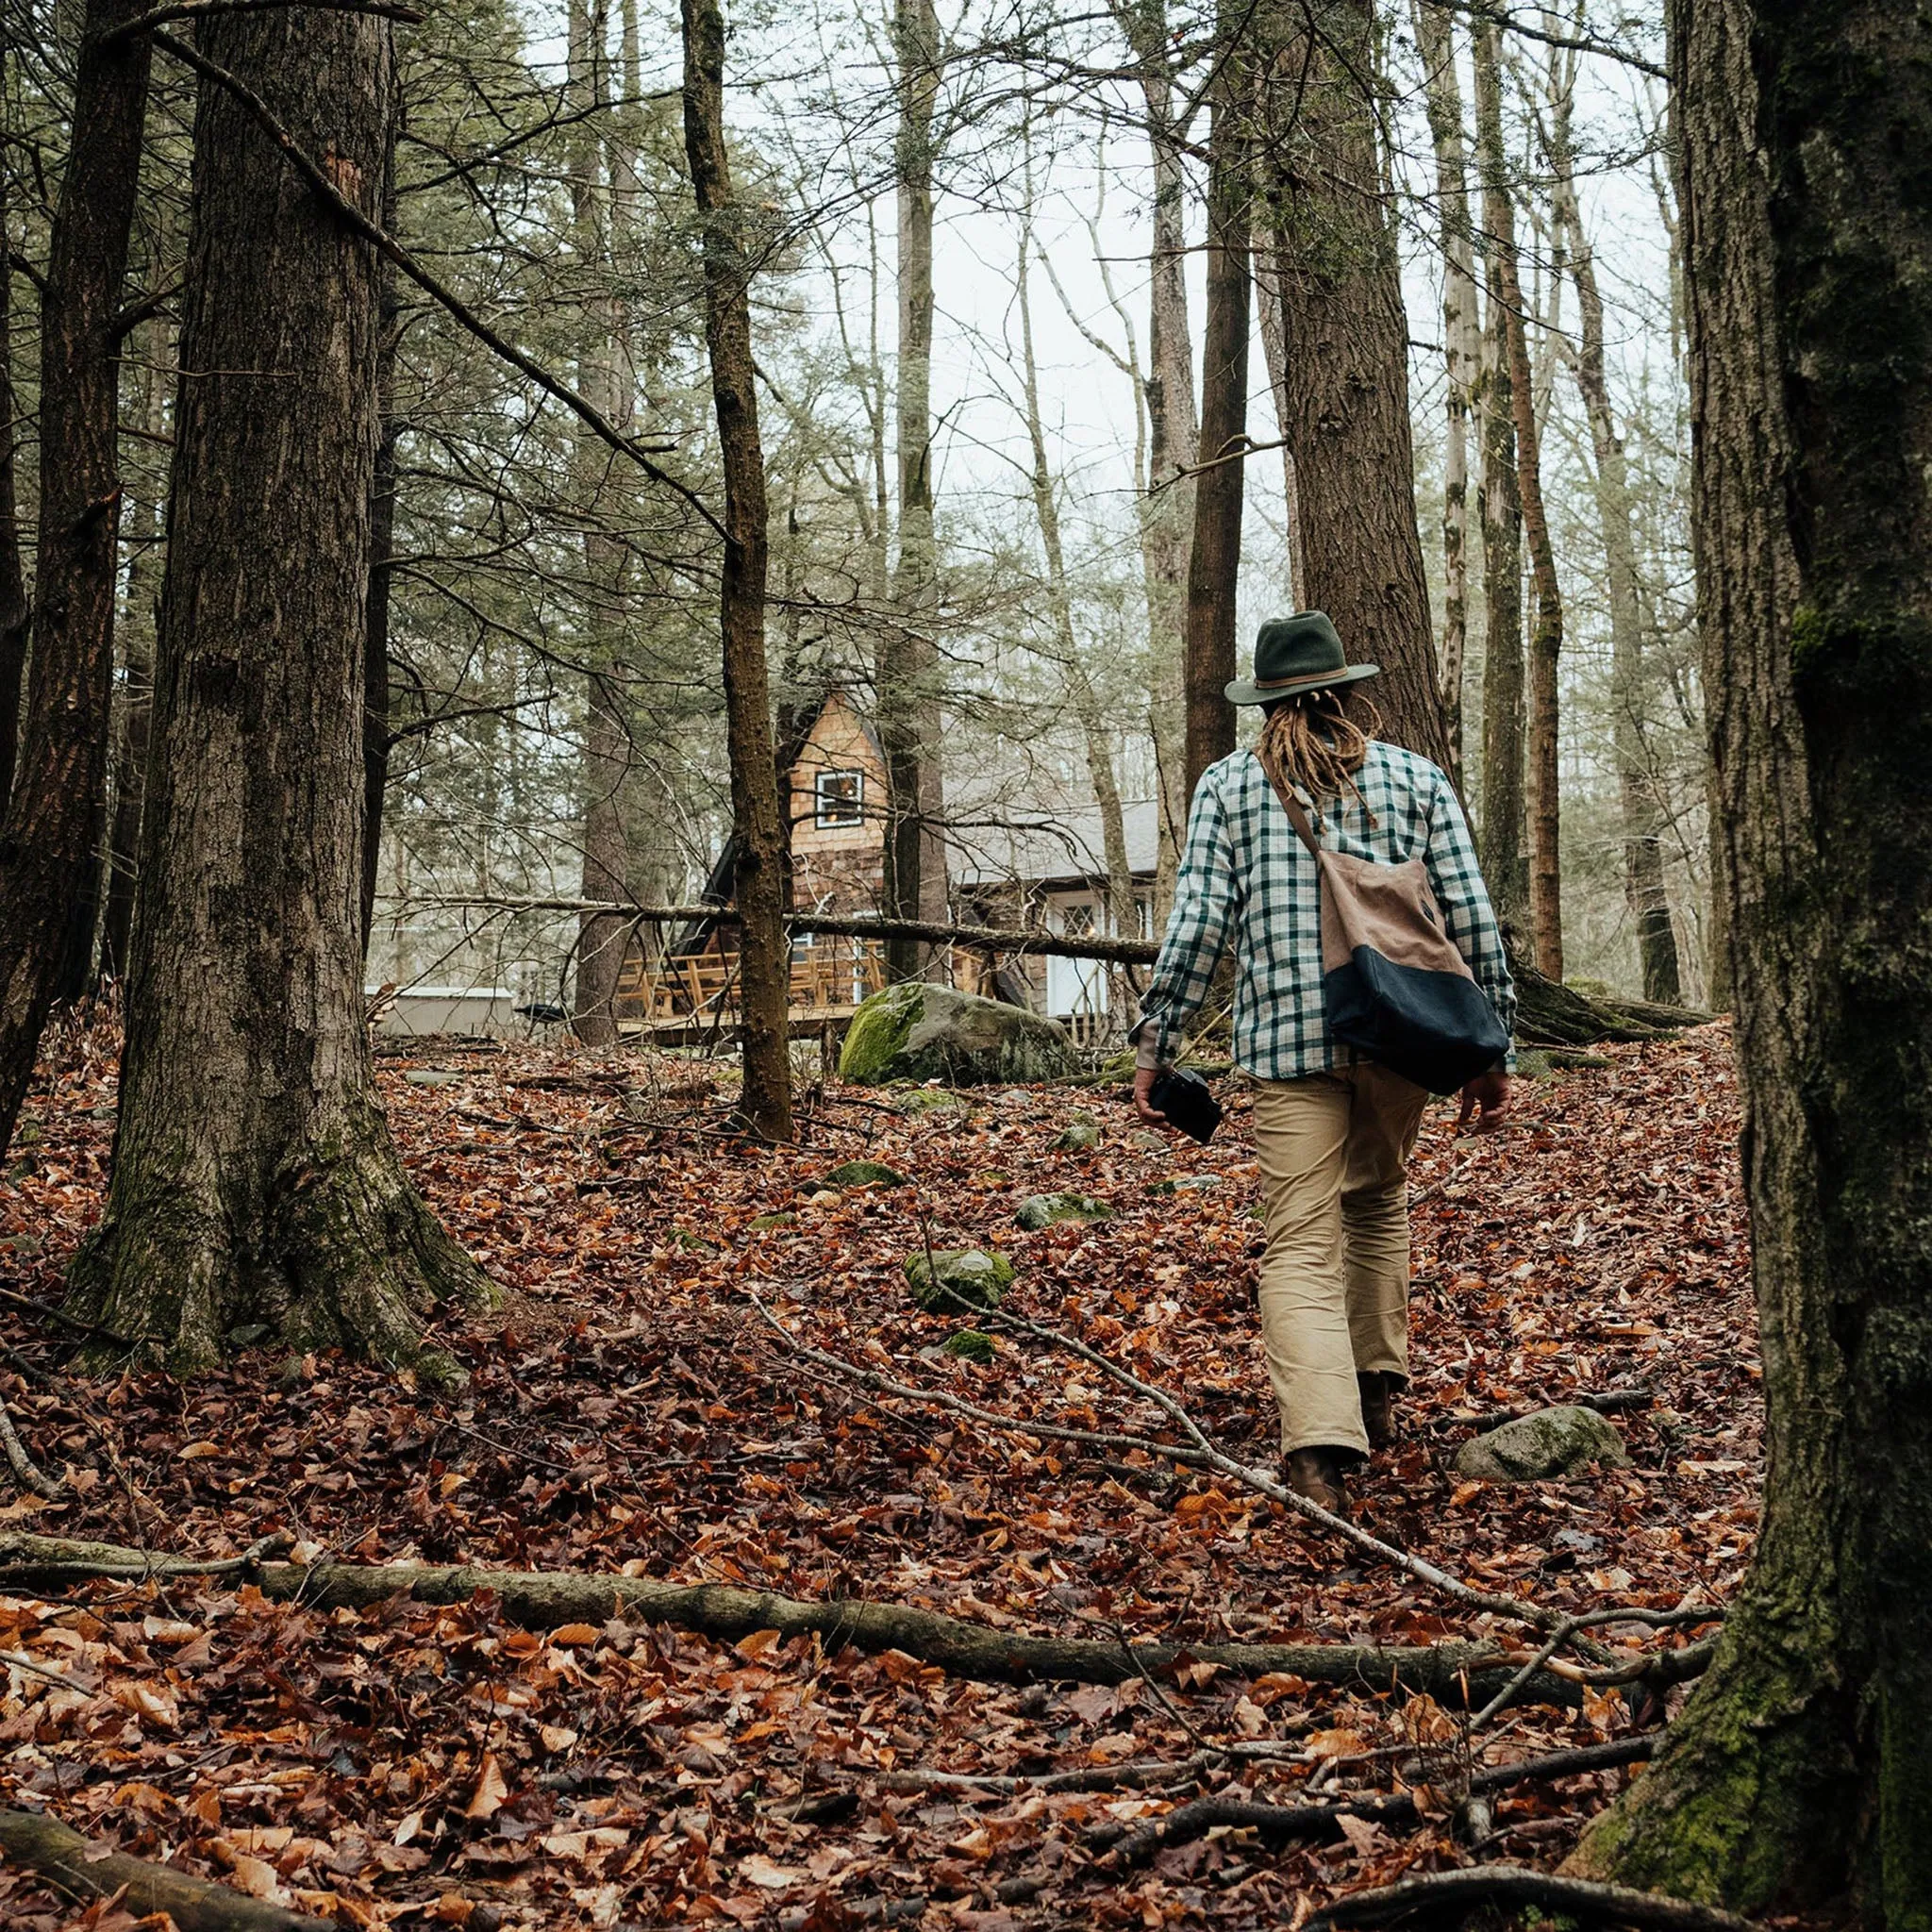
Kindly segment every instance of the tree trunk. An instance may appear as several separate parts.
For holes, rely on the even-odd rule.
[[[1032,245],[1030,178],[1027,196],[1028,216],[1023,217],[1015,288],[1022,332],[1024,397],[1032,462],[1031,489],[1045,565],[1049,612],[1074,712],[1080,730],[1100,823],[1107,876],[1105,893],[1106,931],[1116,937],[1138,938],[1132,873],[1127,852],[1123,804],[1115,771],[1109,724],[1083,660],[1075,632],[1058,508],[1041,408],[1030,309],[1028,258]]]
[[[1463,684],[1468,635],[1468,451],[1470,418],[1481,359],[1481,326],[1474,262],[1463,114],[1449,13],[1427,0],[1415,0],[1414,16],[1424,70],[1428,122],[1436,158],[1443,277],[1442,319],[1445,366],[1445,437],[1443,534],[1444,615],[1439,674],[1451,773],[1460,785],[1463,755]]]
[[[734,890],[741,919],[740,969],[743,1051],[742,1115],[752,1129],[774,1142],[794,1138],[788,1055],[789,945],[784,922],[785,843],[770,713],[765,639],[765,601],[768,563],[768,501],[758,410],[750,310],[751,251],[745,246],[742,211],[734,195],[724,121],[724,19],[715,0],[682,0],[685,147],[703,231],[707,336],[724,472],[725,536],[720,619],[737,857]]]
[[[1519,272],[1512,196],[1502,175],[1503,143],[1496,26],[1481,22],[1475,26],[1479,134],[1493,192],[1486,202],[1487,242],[1496,317],[1508,373],[1508,397],[1515,433],[1516,473],[1523,530],[1527,540],[1537,605],[1528,661],[1528,721],[1529,906],[1534,962],[1543,976],[1560,982],[1563,973],[1559,839],[1557,672],[1563,636],[1563,610],[1542,493],[1535,383],[1528,352],[1525,303]]]
[[[1279,425],[1286,423],[1291,408],[1287,353],[1286,326],[1278,275],[1257,275],[1255,314],[1263,352],[1263,364]],[[1297,610],[1305,604],[1305,566],[1301,549],[1299,491],[1295,458],[1283,434],[1280,453],[1283,473],[1287,591],[1291,602]]]
[[[0,817],[0,1155],[4,1155],[28,1084],[41,1034],[71,945],[76,880],[99,871],[111,705],[120,491],[117,472],[119,341],[115,331],[137,192],[149,70],[149,42],[140,34],[103,45],[101,36],[142,10],[137,0],[90,0],[82,25],[71,125],[71,148],[54,220],[42,310],[39,527],[25,713],[13,790]]]
[[[1149,267],[1148,367],[1143,386],[1148,428],[1148,454],[1141,525],[1149,634],[1149,727],[1154,753],[1158,821],[1153,914],[1157,928],[1163,927],[1172,904],[1190,802],[1186,782],[1184,715],[1184,642],[1190,534],[1195,508],[1194,479],[1178,475],[1197,461],[1198,433],[1187,287],[1183,132],[1173,121],[1172,55],[1164,5],[1127,7],[1121,15],[1139,65],[1153,176],[1153,215]]]
[[[126,553],[125,617],[119,626],[123,673],[114,757],[114,806],[108,844],[108,891],[98,966],[99,978],[124,979],[128,969],[152,704],[154,652],[166,507],[158,491],[155,502],[143,504]],[[160,438],[168,425],[159,363],[173,355],[172,335],[158,323],[150,323],[143,332],[150,340],[134,358],[142,427]]]
[[[608,447],[585,428],[577,441],[577,475],[584,526],[583,651],[588,674],[584,732],[581,893],[587,899],[622,898],[630,885],[624,803],[633,747],[616,659],[623,643],[623,549],[602,525],[614,478]],[[572,248],[589,289],[580,321],[578,387],[587,399],[622,426],[628,413],[618,381],[618,314],[611,288],[611,219],[600,125],[608,113],[604,8],[591,0],[573,0],[568,10],[568,90],[577,116],[572,171]],[[579,921],[572,1024],[579,1040],[591,1046],[613,1046],[619,1038],[614,1002],[632,932],[622,918],[591,916]]]
[[[1524,670],[1522,619],[1522,515],[1519,494],[1513,387],[1506,327],[1506,307],[1496,277],[1493,237],[1514,230],[1501,134],[1500,79],[1494,31],[1478,23],[1473,31],[1478,170],[1482,184],[1488,318],[1478,398],[1483,433],[1478,505],[1483,539],[1485,632],[1482,806],[1478,842],[1481,866],[1496,913],[1507,935],[1519,941],[1524,934],[1529,908],[1524,846]]]
[[[1681,113],[1700,611],[1712,710],[1745,1124],[1742,1139],[1769,1434],[1764,1512],[1755,1558],[1709,1674],[1669,1732],[1655,1768],[1591,1830],[1575,1857],[1583,1869],[1747,1911],[1824,1905],[1831,1921],[1888,1932],[1932,1926],[1932,1657],[1924,1627],[1932,1589],[1932,1098],[1923,1050],[1932,991],[1932,219],[1919,160],[1932,139],[1922,12],[1905,0],[1854,0],[1828,10],[1729,1],[1674,10],[1671,53]]]
[[[11,290],[13,271],[9,260],[0,263],[0,822],[4,822],[14,773],[21,723],[29,616],[20,538],[16,482],[17,416],[11,367]],[[11,236],[11,158],[0,153],[0,235]],[[4,40],[0,40],[0,86],[4,86]]]
[[[943,65],[937,11],[931,0],[896,0],[893,23],[899,104],[897,144],[898,324],[895,413],[899,508],[898,558],[892,587],[893,616],[880,647],[878,670],[880,735],[888,764],[889,801],[884,894],[888,914],[912,919],[944,919],[948,905],[937,652],[929,634],[936,573],[930,394],[934,315],[933,235],[934,117]],[[896,980],[942,971],[941,954],[902,939],[888,947],[888,970]]]
[[[1330,616],[1349,651],[1382,666],[1373,695],[1387,737],[1446,767],[1449,760],[1425,571],[1416,513],[1407,359],[1407,333],[1394,238],[1386,215],[1368,76],[1374,71],[1374,23],[1369,0],[1325,0],[1275,57],[1263,95],[1262,150],[1272,167],[1274,225],[1272,270],[1281,293],[1288,386],[1285,433],[1294,456],[1306,600]]]
[[[1184,784],[1190,801],[1207,767],[1235,749],[1235,717],[1223,688],[1236,674],[1237,604],[1240,575],[1249,352],[1250,279],[1249,178],[1245,110],[1224,97],[1213,107],[1209,142],[1208,226],[1199,455],[1208,467],[1195,479],[1195,514],[1189,563],[1184,660],[1185,691]]]
[[[198,96],[166,575],[156,668],[152,747],[112,1177],[103,1219],[74,1264],[70,1309],[160,1353],[179,1372],[212,1364],[236,1328],[265,1324],[292,1347],[338,1346],[443,1378],[448,1360],[425,1347],[421,1324],[440,1302],[487,1306],[490,1287],[428,1211],[402,1167],[373,1090],[360,981],[363,648],[376,441],[377,261],[283,161],[246,107],[210,79]],[[390,22],[348,11],[291,8],[211,15],[197,27],[200,51],[257,94],[360,208],[378,211],[394,76]]]
[[[1644,998],[1668,1005],[1681,999],[1679,962],[1663,873],[1659,805],[1645,746],[1642,713],[1642,638],[1636,550],[1625,455],[1609,400],[1606,364],[1604,310],[1591,246],[1575,194],[1570,136],[1571,103],[1567,95],[1551,103],[1553,211],[1559,229],[1568,233],[1572,274],[1579,297],[1580,339],[1574,372],[1589,421],[1596,467],[1594,493],[1606,559],[1612,651],[1612,736],[1624,831],[1626,902],[1636,925]]]
[[[395,411],[395,371],[400,333],[400,302],[395,264],[386,259],[380,264],[376,383],[378,433],[371,506],[371,559],[364,631],[363,741],[364,820],[360,899],[362,954],[367,959],[379,874],[386,791],[391,752],[390,630],[394,530],[398,482],[397,455],[399,425]],[[395,158],[402,102],[398,92],[387,140],[383,225],[390,234],[396,233],[398,195]]]

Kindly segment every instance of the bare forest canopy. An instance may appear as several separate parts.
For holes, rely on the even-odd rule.
[[[1524,958],[1632,995],[1713,1003],[1701,712],[1685,511],[1686,410],[1658,18],[1519,12],[1497,33],[1480,9],[1384,8],[1350,65],[1303,76],[1301,106],[1251,131],[1249,318],[1236,444],[1204,447],[1219,371],[1207,371],[1209,146],[1227,40],[1295,49],[1307,24],[1190,11],[968,5],[927,20],[910,1],[896,12],[751,8],[732,18],[723,96],[746,266],[770,514],[765,637],[778,744],[831,688],[849,692],[886,741],[891,778],[866,805],[881,841],[916,815],[925,860],[880,879],[871,910],[990,924],[968,901],[1001,881],[1040,906],[1044,874],[1081,881],[1101,929],[1138,940],[1163,911],[1186,802],[1182,688],[1195,474],[1204,462],[1243,473],[1223,598],[1242,655],[1259,619],[1304,602],[1327,505],[1296,489],[1294,441],[1321,399],[1295,393],[1316,345],[1289,357],[1309,262],[1381,246],[1349,211],[1284,189],[1299,159],[1320,170],[1329,107],[1358,92],[1373,122],[1366,187],[1399,263],[1402,359],[1373,377],[1393,392],[1410,451],[1425,608],[1366,614],[1348,642],[1362,657],[1431,649],[1460,756],[1458,777]],[[733,826],[717,643],[723,460],[707,354],[702,232],[681,126],[679,22],[635,1],[621,7],[439,6],[398,25],[395,176],[374,220],[408,256],[386,297],[384,626],[374,669],[371,983],[510,986],[523,1003],[575,1004],[576,920],[465,916],[453,895],[686,902],[703,887]],[[165,541],[195,92],[192,14],[154,59],[119,336],[120,607],[108,823],[72,913],[70,991],[95,967],[125,971],[153,628]],[[34,296],[65,156],[78,14],[19,5],[8,15],[9,376],[20,424],[34,422],[40,383]],[[1543,590],[1520,525],[1508,319],[1519,319],[1562,641],[1543,704],[1523,674]],[[26,581],[39,529],[34,463],[14,475]],[[1528,886],[1541,838],[1563,889],[1538,926]],[[1324,494],[1354,493],[1307,448],[1298,461]],[[1345,52],[1353,17],[1309,16]],[[1541,768],[1556,774],[1545,824],[1532,808]]]

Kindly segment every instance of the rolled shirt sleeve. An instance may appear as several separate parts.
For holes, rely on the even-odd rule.
[[[1448,933],[1469,965],[1474,980],[1489,998],[1504,1028],[1513,1038],[1517,999],[1504,941],[1482,875],[1465,817],[1449,778],[1441,774],[1430,806],[1424,863]],[[1505,1064],[1514,1070],[1513,1045]]]
[[[1205,1000],[1229,938],[1236,887],[1233,853],[1225,808],[1213,771],[1205,775],[1194,795],[1171,914],[1139,1022],[1129,1034],[1140,1068],[1157,1068],[1172,1062],[1183,1032]]]

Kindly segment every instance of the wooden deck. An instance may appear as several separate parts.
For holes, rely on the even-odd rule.
[[[618,1032],[669,1045],[690,1045],[732,1033],[741,1019],[737,954],[708,951],[645,965],[635,954],[627,962],[615,993]],[[841,1030],[863,1000],[886,984],[883,946],[878,941],[828,937],[793,952],[788,1004],[792,1037],[812,1037],[830,1025]]]

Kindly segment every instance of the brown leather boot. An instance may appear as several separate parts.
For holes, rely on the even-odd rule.
[[[1284,1475],[1288,1489],[1336,1515],[1346,1517],[1350,1511],[1342,1475],[1340,1451],[1318,1445],[1291,1451],[1285,1459]]]
[[[1357,1379],[1364,1427],[1372,1452],[1385,1450],[1394,1445],[1396,1435],[1392,1413],[1392,1403],[1402,1379],[1391,1372],[1358,1372]]]

